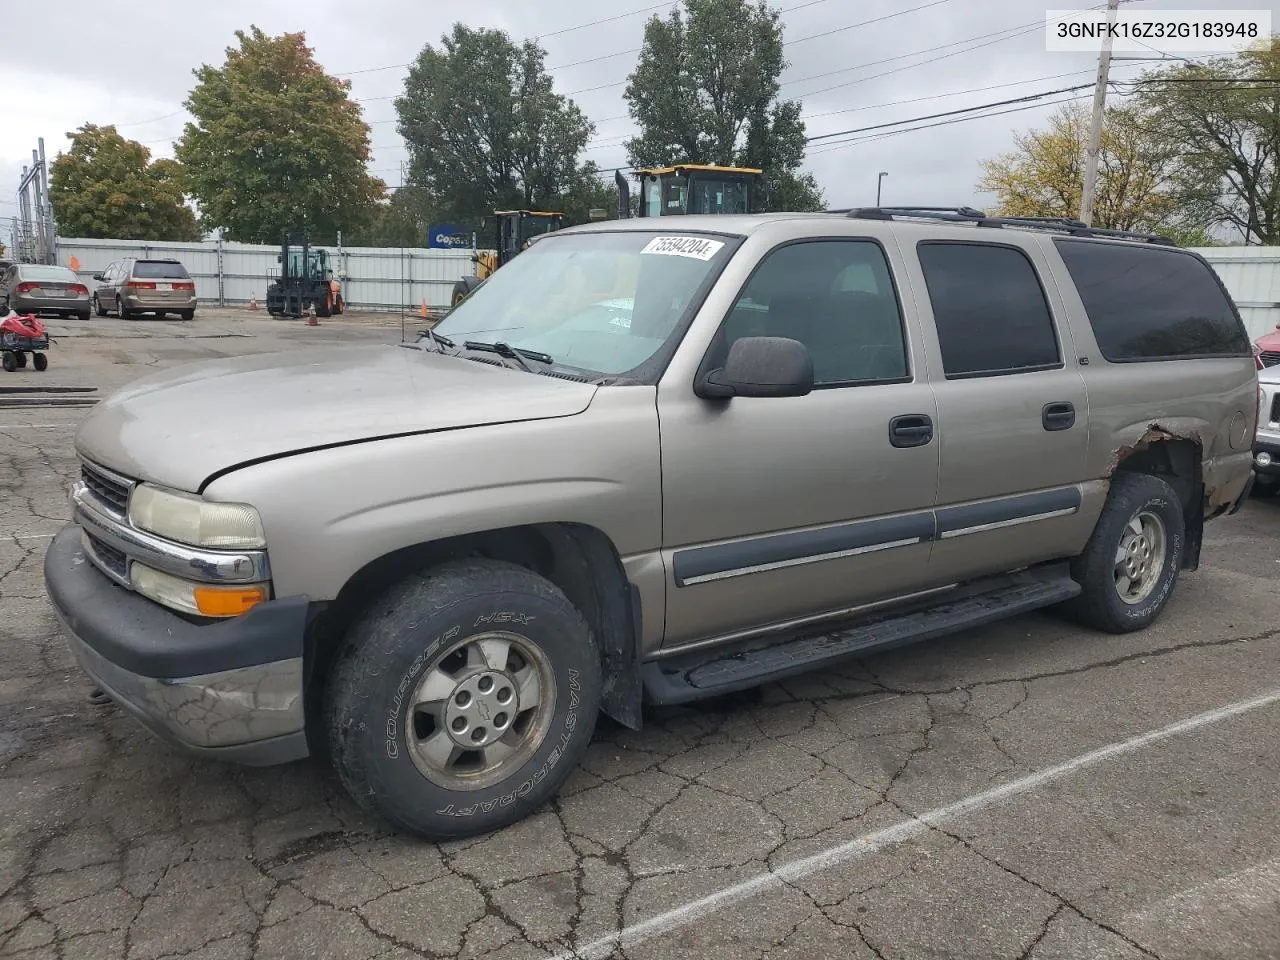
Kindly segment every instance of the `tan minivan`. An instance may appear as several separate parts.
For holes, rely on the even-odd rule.
[[[173,259],[146,259],[126,258],[112,263],[102,272],[92,278],[100,284],[93,293],[93,306],[99,317],[115,312],[123,319],[130,319],[148,312],[162,319],[167,313],[175,313],[185,322],[193,319],[197,301],[194,281],[181,263]]]
[[[673,704],[739,690],[1052,605],[1098,631],[1142,630],[1164,611],[1182,571],[1197,567],[1204,522],[1237,509],[1250,485],[1259,389],[1249,340],[1235,307],[1205,259],[1158,238],[1088,229],[1081,224],[990,218],[973,211],[878,209],[839,214],[681,216],[602,222],[547,234],[496,273],[415,344],[318,347],[183,366],[141,379],[94,407],[75,437],[83,473],[73,492],[73,520],[45,557],[45,586],[81,665],[114,700],[155,731],[204,756],[270,765],[316,752],[331,758],[350,794],[400,828],[435,838],[479,834],[524,817],[552,797],[587,749],[599,712],[638,730],[646,704]],[[230,409],[252,411],[251,428],[231,424]]]

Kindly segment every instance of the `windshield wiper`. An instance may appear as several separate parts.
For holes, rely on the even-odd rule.
[[[527,372],[536,372],[525,362],[525,358],[533,360],[549,365],[555,362],[550,355],[535,351],[512,347],[504,341],[489,343],[474,341],[465,341],[462,349],[493,353],[515,362],[520,368]]]
[[[454,348],[453,341],[435,332],[431,328],[423,329],[419,334],[418,339],[428,339],[437,346],[437,351],[443,353],[446,348]]]

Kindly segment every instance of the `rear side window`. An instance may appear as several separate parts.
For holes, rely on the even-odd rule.
[[[132,274],[135,278],[144,279],[185,279],[189,277],[182,264],[158,261],[139,261],[134,264]]]
[[[1059,346],[1045,295],[1031,262],[1021,250],[999,245],[925,241],[918,245],[918,254],[930,298],[947,378],[1002,375],[1056,368],[1061,364]]]
[[[1111,363],[1221,356],[1251,356],[1251,346],[1246,332],[1231,303],[1210,267],[1197,257],[1175,250],[1064,239],[1055,242],[1083,303],[1102,355]]]

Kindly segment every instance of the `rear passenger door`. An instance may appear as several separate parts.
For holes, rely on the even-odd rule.
[[[1067,325],[1054,319],[1063,313],[1041,278],[1047,273],[1037,246],[948,240],[919,242],[915,249],[917,301],[934,322],[925,324],[938,416],[937,437],[941,443],[936,538],[931,564],[934,581],[960,580],[1078,552],[1089,536],[1089,523],[1082,515],[1082,482],[1087,479],[1088,403],[1084,380],[1077,368]]]

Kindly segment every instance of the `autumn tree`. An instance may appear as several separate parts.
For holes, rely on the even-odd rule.
[[[395,101],[399,131],[409,149],[409,182],[426,190],[444,217],[459,223],[475,223],[498,208],[557,209],[595,173],[578,160],[595,128],[574,102],[554,92],[552,80],[545,67],[545,50],[530,40],[518,45],[500,30],[469,28],[459,22],[437,47],[427,43],[410,69],[403,95]]]
[[[632,119],[640,126],[640,134],[626,142],[629,163],[639,167],[683,163],[739,165],[764,169],[767,189],[757,192],[758,207],[779,210],[822,210],[822,194],[813,175],[799,172],[805,153],[805,129],[798,102],[779,99],[779,77],[788,64],[784,56],[780,14],[762,1],[753,4],[743,0],[686,0],[684,14],[677,5],[664,20],[656,15],[647,22],[641,51],[624,93]]]
[[[193,241],[201,238],[193,211],[184,203],[180,165],[170,159],[152,160],[148,147],[120,135],[114,126],[85,125],[67,135],[71,142],[70,149],[56,158],[50,167],[50,198],[61,235],[90,238],[144,239],[162,241]]]
[[[1280,244],[1280,50],[1280,37],[1274,37],[1256,49],[1196,65],[1190,64],[1149,72],[1136,83],[1136,99],[1150,115],[1161,137],[1179,147],[1174,187],[1184,206],[1207,224],[1237,231],[1249,244]]]
[[[1167,233],[1187,243],[1203,240],[1193,212],[1184,206],[1175,184],[1181,148],[1158,132],[1149,113],[1134,103],[1107,108],[1102,131],[1092,225],[1103,228]],[[1015,150],[985,162],[977,189],[997,194],[1000,215],[1080,218],[1085,154],[1089,136],[1090,112],[1084,105],[1070,102],[1054,113],[1044,128],[1014,135]]]
[[[369,130],[358,105],[349,98],[350,82],[327,75],[316,61],[301,32],[269,37],[255,25],[249,32],[237,31],[238,47],[226,48],[226,62],[220,67],[205,65],[194,71],[198,81],[185,104],[193,117],[176,146],[177,157],[185,166],[187,190],[198,202],[203,225],[225,228],[228,239],[250,242],[279,242],[283,234],[307,231],[314,242],[332,242],[339,231],[354,231],[368,224],[376,213],[375,204],[385,191],[384,184],[365,170],[370,153]]]

